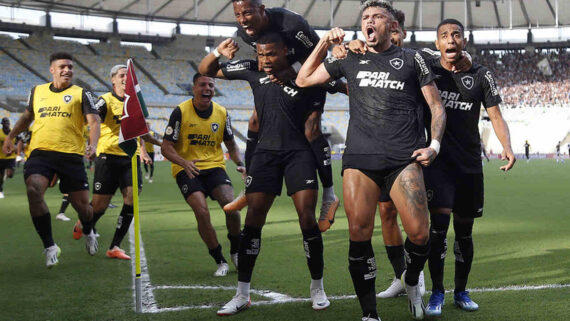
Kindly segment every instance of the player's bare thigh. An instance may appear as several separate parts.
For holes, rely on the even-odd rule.
[[[366,241],[371,239],[374,227],[374,221],[376,209],[376,205],[380,195],[380,189],[376,183],[362,172],[356,169],[345,169],[343,176],[343,193],[345,208],[349,225],[349,232],[351,241]]]

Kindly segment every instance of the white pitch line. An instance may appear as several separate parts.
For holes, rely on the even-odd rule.
[[[142,313],[148,313],[162,312],[158,307],[153,292],[153,288],[151,284],[148,269],[142,236],[140,238],[140,252],[141,256],[140,260],[141,264],[142,302]],[[131,224],[129,231],[129,236],[132,271],[132,281],[133,297],[134,303],[133,307],[136,307],[136,291],[135,287],[136,265],[136,260],[135,260],[137,253],[135,253],[134,236],[135,236],[134,229],[134,224]]]

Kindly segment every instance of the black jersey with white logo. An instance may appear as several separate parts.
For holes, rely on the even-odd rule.
[[[288,60],[290,64],[298,63],[302,64],[310,54],[320,39],[314,30],[302,16],[289,10],[282,8],[267,8],[265,12],[269,20],[269,26],[264,32],[268,33],[275,32],[282,36],[289,51]],[[240,26],[237,34],[245,42],[250,45],[256,50],[256,42],[264,33],[254,37],[249,37]]]
[[[449,71],[442,67],[440,58],[427,60],[433,71],[438,77],[436,82],[447,117],[446,127],[441,144],[441,150],[433,166],[438,166],[449,163],[464,173],[482,173],[482,164],[480,158],[481,148],[478,124],[480,116],[481,104],[486,108],[496,106],[502,101],[493,74],[484,66],[474,63],[469,71],[456,73]]]
[[[371,170],[381,170],[394,168],[409,162],[414,150],[425,147],[422,106],[423,96],[420,88],[434,81],[434,75],[422,56],[413,50],[393,46],[381,53],[367,52],[363,55],[350,52],[345,59],[339,60],[332,58],[326,60],[324,66],[332,78],[346,77],[348,84],[350,117],[347,134],[345,151],[342,165]]]
[[[299,88],[292,82],[282,86],[271,82],[266,73],[257,71],[257,62],[250,60],[240,60],[220,65],[226,79],[238,79],[248,81],[252,89],[254,97],[254,102],[259,121],[259,135],[256,149],[280,151],[311,149],[304,134],[304,124],[309,114],[314,111],[322,111],[324,106],[326,91],[321,88]]]

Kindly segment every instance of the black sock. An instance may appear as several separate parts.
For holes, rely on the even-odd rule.
[[[427,245],[418,245],[413,243],[407,238],[405,242],[405,252],[407,264],[407,269],[405,277],[405,282],[409,285],[414,286],[418,284],[419,276],[420,272],[423,270],[424,266],[429,254],[430,250],[430,244],[429,239]]]
[[[312,280],[320,280],[323,276],[324,265],[323,252],[323,242],[321,234],[318,225],[316,225],[310,229],[302,230],[303,239],[303,243],[307,259],[307,263],[311,276]]]
[[[247,171],[251,165],[251,160],[256,148],[257,144],[258,136],[258,132],[255,132],[248,130],[247,134],[247,138],[245,154],[244,154],[246,170]]]
[[[49,212],[39,217],[31,217],[36,230],[42,241],[45,249],[55,244],[52,235],[51,220],[51,216]]]
[[[474,253],[472,234],[473,222],[465,223],[459,223],[454,221],[455,239],[454,251],[455,255],[455,293],[465,291],[466,286],[473,261]]]
[[[239,264],[238,267],[238,281],[243,282],[251,282],[251,278],[254,266],[260,250],[261,242],[261,228],[252,227],[245,224],[240,236],[240,241],[238,259]]]
[[[325,188],[333,186],[333,176],[332,172],[330,146],[325,138],[322,134],[310,143],[311,148],[316,158],[317,162],[317,168],[320,179],[323,186]]]
[[[117,224],[113,239],[109,249],[111,249],[115,246],[119,247],[123,239],[127,233],[129,229],[131,223],[134,217],[134,209],[132,205],[123,205],[123,206],[117,221]]]
[[[224,263],[228,263],[227,262],[223,256],[222,251],[222,247],[223,246],[219,245],[215,248],[211,249],[209,249],[209,253],[212,257],[215,260],[216,264]]]
[[[145,162],[144,164],[144,167],[145,173],[148,173],[148,166]]]
[[[105,213],[105,211],[101,212],[93,212],[93,226],[95,226],[98,221]]]
[[[230,235],[228,232],[227,237],[230,242],[230,254],[234,254],[238,252],[239,248],[239,245],[240,235]]]
[[[397,245],[395,246],[385,246],[389,260],[393,268],[396,279],[400,279],[403,272],[405,271],[406,267],[404,249],[404,245]]]
[[[371,240],[360,242],[356,242],[351,240],[349,248],[349,269],[355,290],[357,296],[364,316],[375,318],[378,318],[376,306],[375,279],[376,277],[376,264],[373,250]]]
[[[154,169],[154,162],[150,164],[150,176],[148,177],[152,178],[153,177]]]
[[[64,195],[62,199],[62,202],[60,208],[59,213],[65,213],[66,210],[69,204],[69,199],[68,195]]]
[[[436,290],[444,291],[443,276],[444,278],[444,265],[447,249],[447,241],[446,237],[450,221],[450,215],[444,214],[431,214],[430,238],[431,246],[428,264],[432,281],[432,290]]]
[[[94,227],[93,220],[89,221],[88,222],[83,220],[80,217],[80,219],[82,226],[82,230],[83,234],[87,235],[90,234]]]
[[[1,171],[0,169],[0,192],[3,192],[4,179],[4,175],[5,171],[3,168]]]

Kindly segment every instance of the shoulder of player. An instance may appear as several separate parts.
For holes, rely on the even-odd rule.
[[[256,71],[257,71],[257,62],[253,60],[246,59],[244,60],[236,60],[227,62],[224,66],[225,72],[231,73],[232,72]]]
[[[227,114],[227,108],[219,104],[214,101],[212,101],[212,103],[214,111],[219,111],[225,113],[223,114]]]
[[[266,12],[269,18],[270,24],[275,30],[282,31],[289,31],[298,30],[300,26],[299,23],[307,23],[305,19],[299,14],[287,9],[283,8],[267,8]]]

